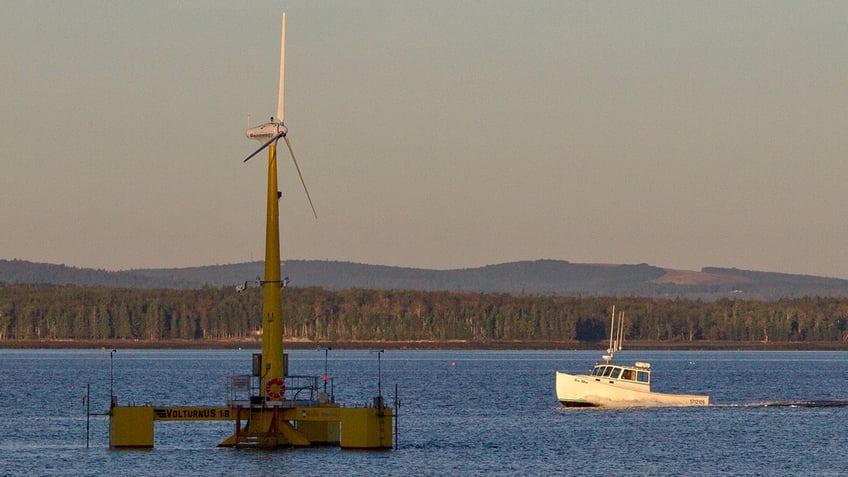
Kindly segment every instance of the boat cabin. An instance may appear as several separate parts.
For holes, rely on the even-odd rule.
[[[610,364],[596,364],[591,372],[591,376],[608,378],[623,381],[627,381],[644,384],[650,384],[650,363],[637,362],[634,366],[626,366]]]

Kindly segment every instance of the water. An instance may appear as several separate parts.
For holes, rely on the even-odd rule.
[[[404,475],[761,475],[765,476],[848,475],[848,463],[845,459],[848,407],[816,407],[820,404],[848,402],[848,354],[839,352],[623,352],[620,361],[642,360],[652,362],[655,391],[710,394],[710,407],[624,410],[561,409],[554,394],[554,371],[585,372],[599,357],[599,352],[573,351],[386,351],[381,360],[383,392],[390,402],[396,382],[401,390],[399,450],[378,452],[350,451],[333,448],[263,451],[216,448],[233,431],[231,422],[156,422],[155,449],[142,451],[108,450],[108,419],[91,417],[90,448],[85,447],[84,397],[87,383],[91,383],[92,413],[108,409],[110,354],[108,350],[1,350],[0,359],[0,475]],[[226,375],[249,373],[252,351],[152,351],[118,350],[113,359],[114,389],[122,405],[129,401],[163,406],[223,404]],[[363,406],[377,391],[377,357],[366,351],[332,350],[328,361],[338,400],[350,406]],[[290,351],[290,373],[323,375],[325,362],[322,351]]]

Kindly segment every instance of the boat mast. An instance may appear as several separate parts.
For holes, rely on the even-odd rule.
[[[612,310],[611,316],[610,337],[609,346],[607,351],[611,360],[614,355],[615,351],[614,341],[615,329],[615,305],[613,305]]]
[[[624,314],[623,312],[619,312],[618,344],[617,348],[619,352],[620,351],[622,350],[623,340],[623,318]]]
[[[616,322],[615,305],[613,305],[611,315],[610,338],[607,354],[602,357],[606,363],[610,363],[613,358],[616,351],[622,351],[623,335],[623,318],[624,314],[623,312],[619,312],[617,323]]]

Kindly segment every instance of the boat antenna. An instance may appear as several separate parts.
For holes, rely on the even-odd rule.
[[[620,351],[622,350],[623,340],[623,330],[624,314],[623,312],[619,312],[618,335],[618,343],[617,350]]]
[[[615,304],[612,308],[611,318],[610,333],[610,337],[609,346],[607,350],[607,354],[603,355],[602,358],[608,365],[614,356],[616,345],[614,341],[614,336],[616,336],[615,325]]]
[[[609,346],[607,351],[610,355],[614,354],[614,349],[613,340],[615,325],[615,304],[612,308],[611,318],[610,335],[610,339]]]

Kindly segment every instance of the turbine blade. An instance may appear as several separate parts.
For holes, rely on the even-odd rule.
[[[279,137],[283,136],[283,132],[274,136],[254,152],[242,161],[246,162],[271,144],[275,141],[279,139]]]
[[[317,215],[306,185],[300,170],[297,162],[290,142],[287,136],[283,136],[291,156],[299,177],[302,184],[315,219],[317,219]]]
[[[285,69],[285,28],[286,24],[285,19],[285,11],[282,15],[281,41],[280,54],[279,89],[278,96],[277,121],[284,122],[284,91]]]

